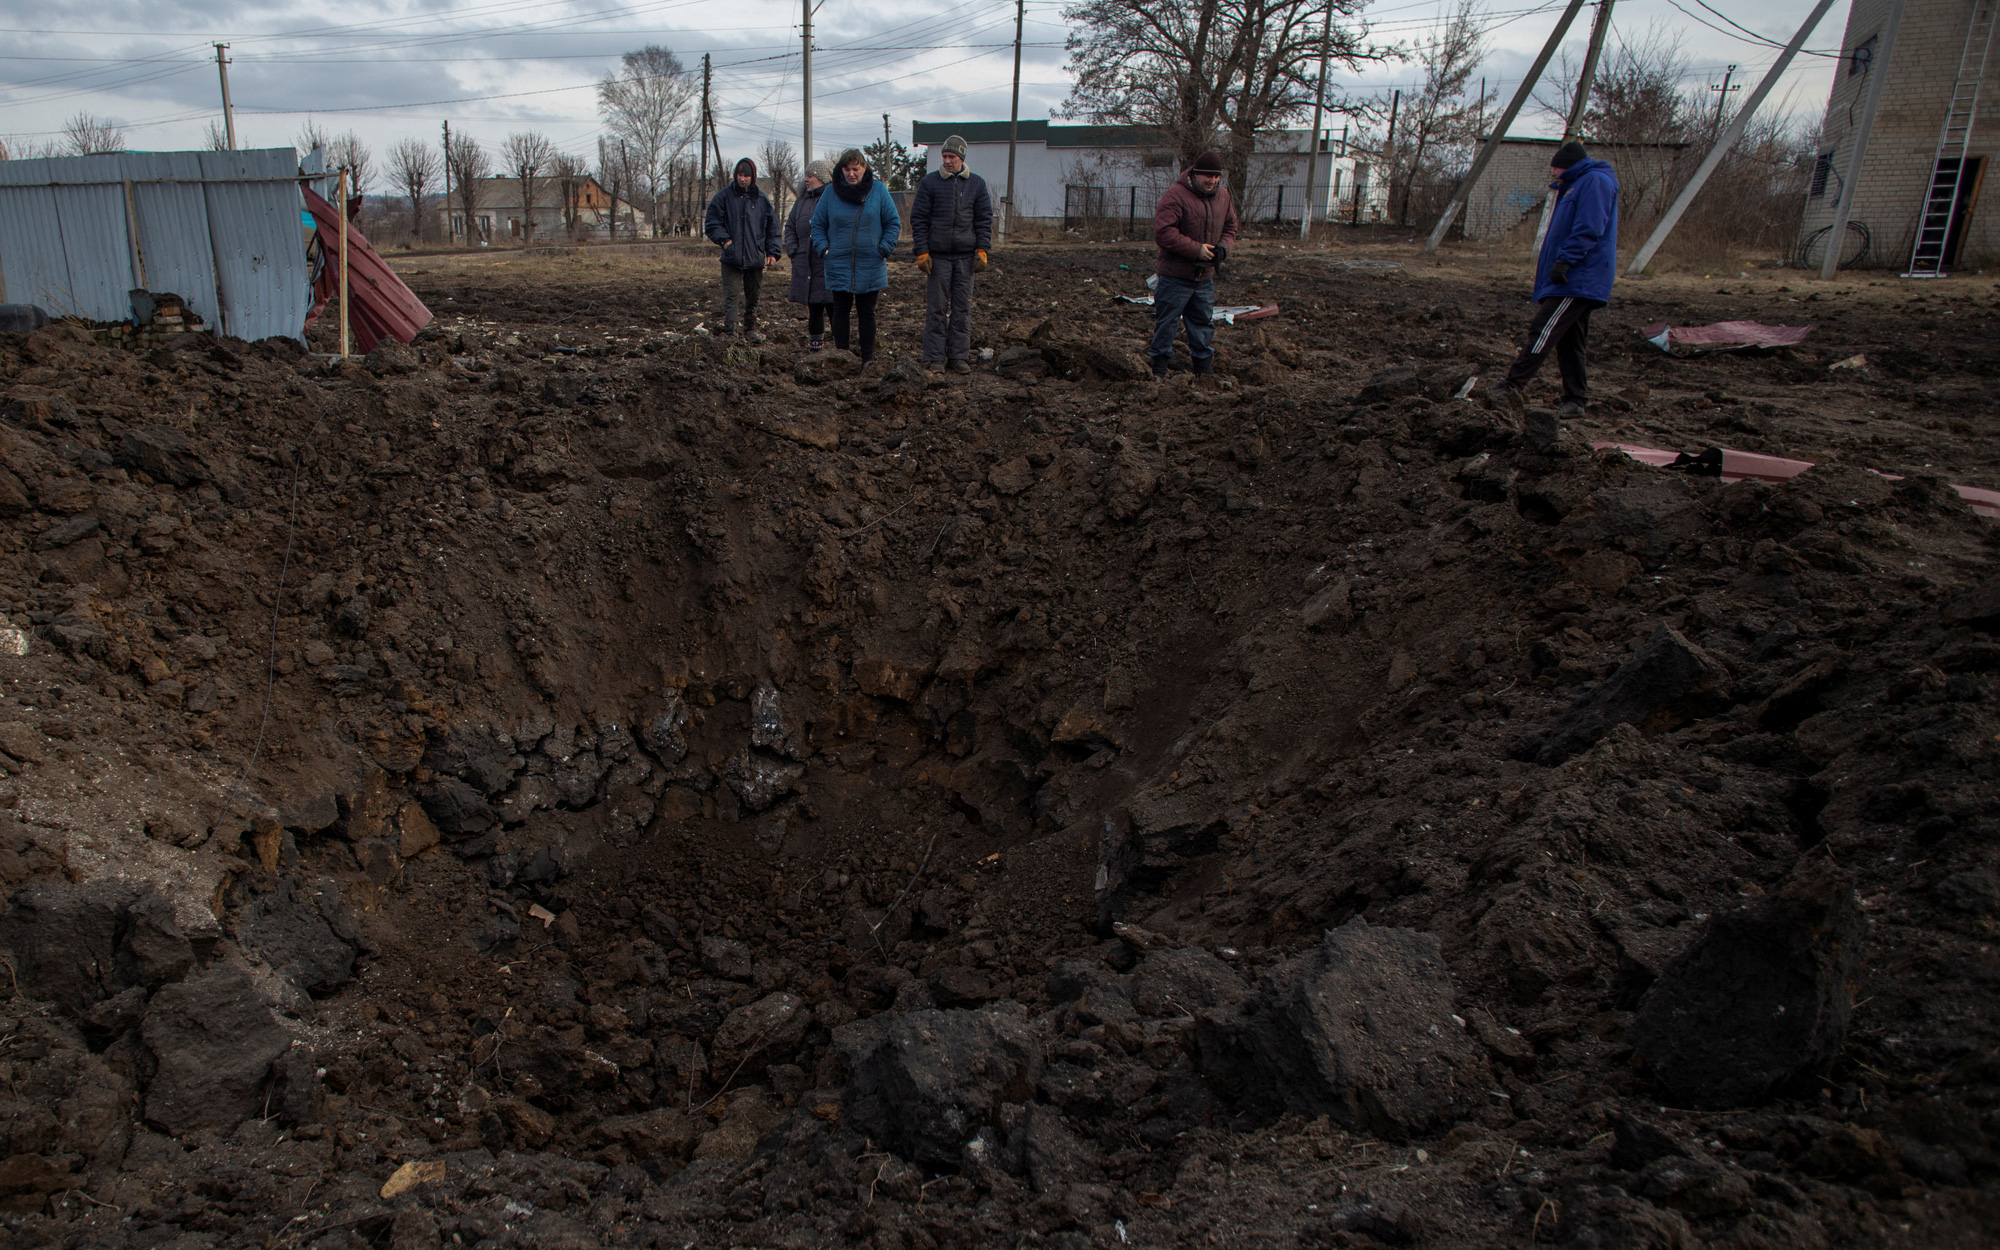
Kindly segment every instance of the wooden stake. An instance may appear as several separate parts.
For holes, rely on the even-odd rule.
[[[340,354],[344,360],[350,355],[350,348],[348,235],[350,227],[347,216],[348,194],[348,171],[344,168],[339,171],[337,215],[340,225]]]

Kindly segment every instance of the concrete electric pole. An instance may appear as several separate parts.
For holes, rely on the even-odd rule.
[[[225,127],[226,142],[229,150],[235,150],[237,146],[227,72],[228,59],[224,55],[230,45],[223,43],[214,44],[219,75]]]
[[[1018,114],[1021,66],[1021,53],[1025,0],[1017,0],[1016,32],[1014,46],[1012,101],[1011,105],[1007,180],[1000,226],[1001,242],[1007,241],[1011,232],[1011,219],[1014,209],[1016,158],[1018,139]]]

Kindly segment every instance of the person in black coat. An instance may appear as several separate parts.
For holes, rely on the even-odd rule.
[[[921,357],[934,368],[942,368],[949,357],[950,367],[958,373],[970,373],[970,316],[974,274],[987,268],[993,213],[987,182],[966,167],[967,142],[955,134],[946,140],[941,156],[941,169],[927,174],[920,183],[910,209],[912,239],[918,267],[927,275],[927,309]]]
[[[764,342],[764,337],[756,328],[755,310],[764,270],[780,257],[778,224],[770,200],[756,184],[756,162],[746,157],[738,162],[731,184],[718,191],[707,206],[704,229],[708,238],[721,247],[724,334],[734,336],[738,331],[738,312],[741,307],[743,332],[750,342]]]

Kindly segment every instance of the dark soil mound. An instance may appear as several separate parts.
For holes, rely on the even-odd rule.
[[[0,863],[12,998],[0,1010],[0,1204],[19,1243],[77,1246],[1092,1245],[1984,1245],[1997,1227],[2000,668],[1993,532],[1930,470],[1993,486],[1992,397],[1963,379],[1978,327],[1924,379],[1831,374],[1809,353],[1685,361],[1625,352],[1616,335],[1663,314],[1640,294],[1605,318],[1598,414],[1568,431],[1453,396],[1503,359],[1519,318],[1500,281],[1337,265],[1274,247],[1231,258],[1236,295],[1282,302],[1284,317],[1221,330],[1220,377],[1139,382],[1138,315],[1101,302],[1146,265],[1132,248],[1023,249],[983,278],[973,376],[852,369],[695,333],[703,290],[623,268],[551,283],[444,263],[413,281],[445,318],[411,347],[348,363],[193,337],[142,356],[96,347],[63,325],[1,338]],[[1694,449],[1719,440],[1828,462],[1782,486],[1684,476],[1589,444],[1613,438]],[[1832,361],[1899,332],[1898,310],[1859,302],[1817,343]],[[885,339],[910,343],[918,310],[889,301]]]

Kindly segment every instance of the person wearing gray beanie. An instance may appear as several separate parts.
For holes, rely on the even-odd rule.
[[[811,221],[826,186],[834,178],[832,161],[819,159],[809,163],[796,201],[786,223],[784,234],[784,253],[793,262],[788,296],[791,302],[806,305],[809,311],[807,348],[817,352],[823,348],[825,331],[832,308],[832,297],[826,283],[825,258],[812,248]]]
[[[961,374],[970,372],[970,321],[974,274],[986,269],[992,231],[993,209],[986,181],[967,167],[968,144],[962,136],[952,135],[941,145],[940,168],[927,173],[918,186],[911,206],[911,230],[917,265],[927,278],[927,308],[921,357],[932,370],[948,367]]]

